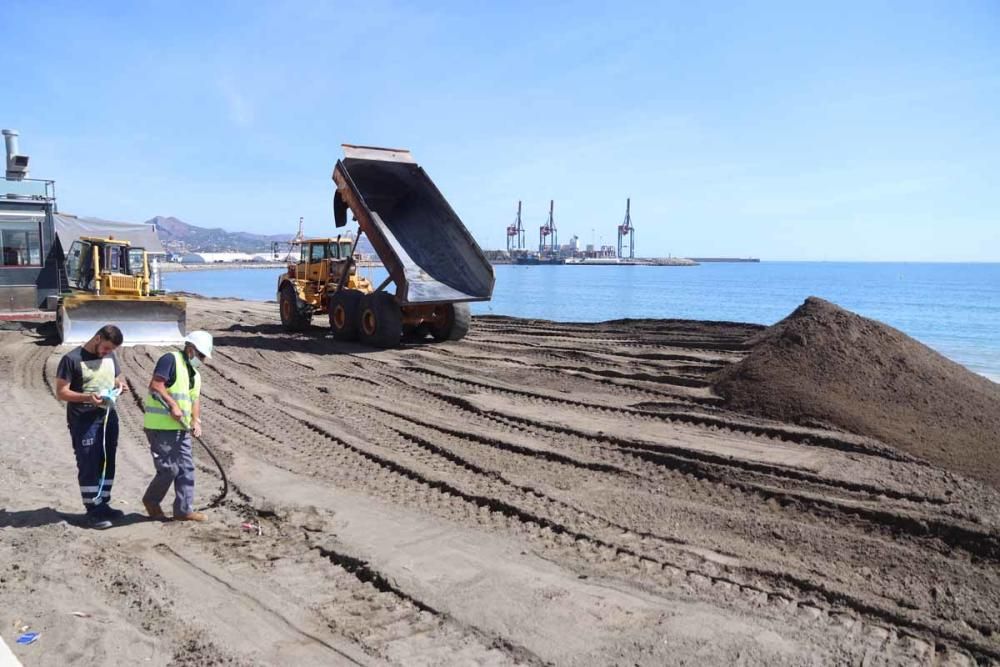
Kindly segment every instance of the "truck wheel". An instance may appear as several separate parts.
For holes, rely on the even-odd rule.
[[[431,334],[437,342],[461,340],[468,332],[471,321],[471,313],[468,303],[454,303],[445,305],[445,315],[444,319],[431,325]]]
[[[290,285],[286,284],[281,289],[279,299],[279,307],[282,324],[286,331],[293,331],[291,332],[303,331],[309,326],[311,319],[308,315],[302,313],[299,308],[297,298],[294,290]]]
[[[361,342],[374,347],[385,348],[395,347],[399,344],[402,332],[402,312],[392,295],[384,292],[376,292],[362,297],[360,305],[360,321],[359,334]]]
[[[344,289],[330,296],[328,308],[330,326],[336,340],[353,341],[358,339],[361,300],[364,295],[360,290]]]

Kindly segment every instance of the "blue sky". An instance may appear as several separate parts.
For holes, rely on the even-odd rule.
[[[484,247],[502,247],[519,198],[531,242],[555,198],[560,238],[612,243],[630,196],[639,255],[755,255],[767,259],[1000,261],[1000,5],[995,2],[693,3],[570,3],[222,2],[88,3],[15,1],[4,3],[4,81],[0,101],[0,125],[20,129],[22,150],[32,156],[32,177],[56,179],[63,211],[134,221],[171,214],[194,224],[268,233],[291,232],[302,215],[311,234],[332,230],[330,174],[343,142],[409,147]]]

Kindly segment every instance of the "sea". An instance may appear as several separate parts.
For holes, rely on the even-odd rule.
[[[809,296],[818,296],[863,315],[890,324],[972,370],[1000,383],[1000,263],[864,263],[763,261],[759,263],[706,263],[692,267],[660,266],[613,266],[495,265],[496,284],[492,301],[472,304],[473,313],[577,322],[591,322],[625,318],[676,318],[773,324],[790,313]],[[163,279],[166,290],[191,292],[209,296],[273,301],[279,269],[235,269],[165,273]],[[377,284],[386,276],[384,269],[359,269]]]

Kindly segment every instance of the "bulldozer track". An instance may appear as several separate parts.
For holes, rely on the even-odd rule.
[[[662,466],[666,462],[662,459],[651,458],[651,454],[672,454],[679,457],[689,466],[693,460],[709,463],[715,463],[726,468],[741,468],[745,470],[765,473],[774,476],[787,478],[801,482],[808,482],[826,487],[836,487],[857,494],[874,496],[878,495],[893,498],[911,500],[916,503],[945,504],[945,499],[930,497],[924,494],[899,492],[889,488],[868,485],[841,480],[835,480],[780,467],[759,465],[747,461],[735,460],[703,455],[678,448],[669,448],[661,446],[650,446],[644,452],[642,443],[618,440],[605,436],[602,440],[620,447],[638,450],[629,452],[629,456],[651,460]],[[589,436],[563,428],[555,428],[550,425],[532,420],[519,420],[505,419],[493,413],[487,413],[463,403],[462,407],[475,416],[498,423],[509,423],[513,421],[519,421],[521,425],[564,435],[575,435],[586,440]],[[424,388],[415,390],[423,402],[429,395],[438,398],[444,403],[453,405],[458,401],[457,397]],[[391,379],[398,384],[403,382],[397,378]],[[329,390],[320,389],[324,394]],[[386,386],[382,383],[377,386]]]
[[[490,356],[467,355],[457,356],[449,351],[429,346],[420,352],[444,358],[448,367],[453,367],[457,364],[473,362],[491,363],[495,366],[515,366],[540,376],[559,379],[570,373],[577,378],[626,393],[653,398],[673,397],[685,397],[692,403],[716,403],[720,399],[691,397],[670,388],[677,387],[704,387],[709,384],[705,380],[677,375],[654,375],[650,373],[628,373],[612,370],[603,370],[590,367],[576,368],[571,366],[552,363],[536,364],[510,359],[499,360]],[[653,388],[658,385],[668,385],[665,389]],[[646,383],[642,385],[632,385],[627,382]]]
[[[943,549],[960,548],[979,558],[995,560],[1000,556],[1000,542],[995,534],[969,526],[969,517],[945,513],[936,518],[918,515],[914,516],[913,511],[927,512],[947,504],[946,500],[919,494],[899,492],[891,489],[814,475],[790,469],[700,454],[689,450],[652,445],[643,450],[641,443],[625,441],[604,436],[601,440],[626,456],[645,461],[716,484],[723,484],[757,496],[765,500],[776,500],[783,505],[793,504],[821,516],[839,514],[895,533],[923,537],[931,536],[941,540]],[[586,436],[567,429],[555,429],[532,421],[509,419],[500,423],[520,424],[562,435],[575,435],[581,440],[586,440]],[[886,510],[879,507],[886,498],[907,501],[899,511]],[[517,451],[495,439],[487,440],[479,439],[495,446],[505,447],[509,451]],[[845,496],[842,501],[829,497],[832,490]],[[797,490],[791,491],[782,487],[794,483]],[[419,424],[420,420],[408,419]],[[734,477],[734,471],[741,473]]]
[[[610,558],[637,567],[651,567],[668,573],[668,579],[678,571],[699,584],[704,577],[711,585],[732,586],[754,601],[771,598],[778,607],[790,605],[834,612],[837,606],[918,632],[932,631],[939,636],[951,634],[941,629],[910,620],[898,612],[848,598],[841,593],[805,579],[798,579],[786,573],[777,574],[755,569],[752,574],[769,580],[774,588],[763,588],[756,582],[749,583],[727,574],[710,574],[693,562],[662,555],[663,538],[642,534],[643,549],[630,548],[620,544],[611,536],[603,538],[572,529],[563,522],[545,517],[537,508],[546,500],[538,497],[530,511],[506,500],[497,488],[480,494],[466,491],[452,483],[436,479],[396,460],[341,441],[320,425],[304,420],[302,425],[381,469],[347,479],[381,495],[382,488],[395,475],[421,487],[416,489],[385,492],[388,498],[408,505],[430,505],[430,511],[438,510],[445,518],[466,522],[483,517],[475,510],[483,509],[500,514],[524,530],[512,529],[514,535],[541,540],[546,548],[561,535],[571,538],[575,545],[586,544],[584,548],[577,548],[592,565]],[[983,648],[976,640],[959,636],[950,636],[958,645],[978,652]],[[358,462],[336,455],[337,467],[356,469]],[[608,523],[605,530],[621,532],[621,528]],[[822,595],[821,600],[800,598],[804,595]],[[497,521],[488,521],[486,527],[495,530]],[[317,463],[314,455],[308,455],[310,466]],[[461,512],[457,504],[467,505]]]
[[[273,558],[279,557],[302,563],[308,560],[315,570],[316,561],[325,561],[327,573],[324,600],[321,607],[321,614],[331,629],[359,642],[371,655],[383,655],[394,645],[418,639],[421,644],[441,645],[442,655],[447,655],[445,647],[460,644],[466,656],[480,664],[540,664],[527,650],[485,635],[474,628],[466,627],[393,586],[384,577],[361,561],[327,544],[314,544],[308,532],[295,532],[279,526],[272,520],[270,529],[278,528],[279,534],[269,539],[268,550]],[[277,443],[266,431],[253,429],[253,417],[244,413],[224,410],[213,415],[221,419],[226,429],[242,430]],[[135,354],[125,351],[123,363],[131,376],[144,377],[151,372],[155,360],[147,349]],[[124,409],[122,424],[135,437],[141,437],[141,411],[138,400]],[[226,550],[213,549],[222,564],[242,564],[239,551],[249,545],[238,540],[228,540]],[[301,592],[315,592],[316,581],[298,581],[293,577],[291,581],[279,579],[276,583]],[[233,492],[247,503],[251,499],[234,484]],[[217,546],[215,538],[208,538],[208,546]],[[385,611],[389,606],[394,610],[389,615]],[[139,417],[139,422],[124,416]]]
[[[621,406],[609,407],[605,405],[565,398],[502,386],[482,381],[456,378],[448,374],[425,368],[408,367],[400,369],[413,375],[430,377],[437,381],[471,389],[512,396],[540,404],[560,404],[602,413],[624,415],[639,419],[669,423],[682,423],[713,430],[720,430],[809,445],[903,461],[913,461],[911,457],[877,445],[867,445],[860,442],[832,436],[806,433],[774,427],[760,426],[705,414],[677,412],[653,412]],[[435,393],[429,389],[424,389],[430,393]]]
[[[236,426],[266,437],[273,444],[295,452],[284,463],[299,472],[306,470],[342,484],[355,485],[395,502],[424,507],[454,521],[485,523],[484,527],[543,540],[547,547],[563,551],[570,545],[551,546],[567,536],[576,547],[574,558],[582,558],[592,567],[610,557],[663,571],[681,570],[685,576],[705,577],[711,584],[730,585],[758,600],[761,593],[772,596],[778,605],[811,605],[835,614],[838,606],[863,616],[873,616],[914,633],[932,632],[980,654],[984,648],[978,640],[909,618],[906,611],[859,600],[812,580],[751,567],[747,578],[715,571],[715,565],[685,551],[671,538],[620,524],[557,499],[528,485],[516,484],[472,459],[456,452],[453,443],[436,435],[434,440],[384,422],[384,415],[366,415],[355,403],[333,413],[316,406],[314,412],[325,417],[322,423],[309,416],[291,416],[282,409],[255,406],[252,415],[229,404],[225,399],[211,398],[214,407]],[[325,420],[333,420],[348,433],[366,433],[368,441],[375,434],[378,445],[363,444],[335,431]],[[639,546],[622,543],[621,534],[630,534],[639,539]],[[499,527],[493,515],[499,513],[504,519]]]
[[[1000,573],[1000,532],[993,517],[981,514],[976,491],[941,472],[879,443],[841,432],[769,422],[723,410],[708,389],[712,374],[743,355],[746,339],[760,328],[723,325],[685,333],[685,323],[567,325],[479,317],[467,339],[458,344],[412,345],[378,354],[355,344],[334,342],[321,328],[294,336],[232,321],[258,312],[231,307],[202,315],[220,333],[214,359],[204,368],[203,417],[213,448],[226,457],[256,461],[297,476],[512,542],[581,576],[636,587],[654,596],[703,601],[819,638],[833,646],[850,646],[855,660],[889,664],[968,664],[1000,660]],[[217,510],[257,519],[270,529],[261,540],[206,535],[198,547],[226,571],[252,571],[274,582],[276,594],[305,601],[332,633],[356,641],[368,655],[385,658],[416,647],[428,655],[492,664],[545,662],[519,642],[465,622],[407,588],[325,532],[304,529],[282,516],[262,515],[237,479],[234,496]],[[119,352],[133,394],[119,406],[123,435],[143,443],[141,397],[160,350],[138,347]],[[56,351],[44,345],[17,357],[0,346],[0,368],[36,393],[51,394]],[[775,449],[818,458],[821,464],[800,465],[753,453]],[[322,570],[321,584],[295,573]]]

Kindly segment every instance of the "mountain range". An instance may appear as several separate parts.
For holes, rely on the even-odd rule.
[[[162,244],[170,253],[193,252],[241,252],[252,253],[269,252],[273,241],[287,241],[294,237],[294,233],[263,235],[245,232],[233,232],[218,228],[206,228],[192,225],[172,216],[157,216],[145,222],[153,225]]]
[[[221,252],[270,253],[273,242],[286,242],[295,237],[294,231],[289,233],[266,235],[244,232],[234,232],[219,228],[206,228],[192,225],[172,216],[156,216],[145,222],[154,225],[159,239],[168,253],[179,254],[190,252]],[[362,238],[358,251],[371,254],[373,251],[366,238]]]

